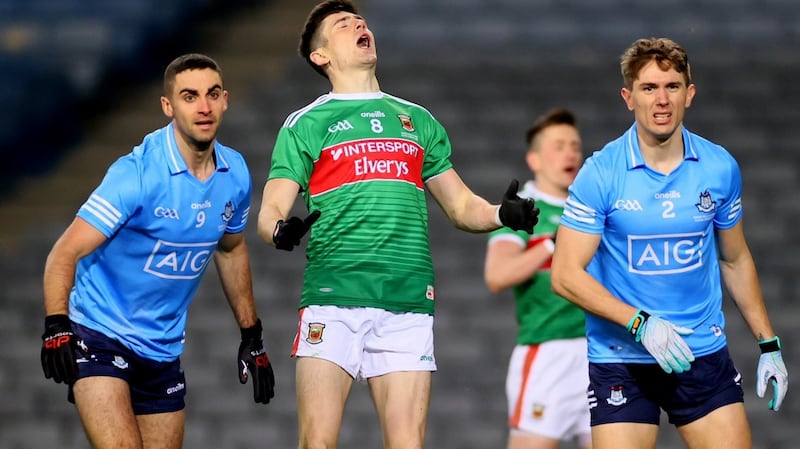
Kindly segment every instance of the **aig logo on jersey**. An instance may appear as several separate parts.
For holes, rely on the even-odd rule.
[[[350,130],[354,129],[353,125],[349,121],[345,120],[341,120],[333,124],[328,127],[328,133],[334,133],[342,131]]]
[[[205,270],[216,247],[216,242],[189,243],[175,243],[158,240],[155,245],[144,266],[144,271],[158,277],[166,279],[194,279],[201,275]]]
[[[651,235],[638,236],[628,235],[628,272],[645,275],[679,273],[693,270],[701,266],[704,241],[704,233],[700,232],[690,233]]]

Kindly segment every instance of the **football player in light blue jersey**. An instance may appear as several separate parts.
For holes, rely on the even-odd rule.
[[[571,188],[559,229],[552,267],[552,289],[585,309],[589,355],[589,391],[594,449],[655,448],[662,408],[690,449],[716,448],[747,449],[752,447],[750,429],[744,408],[741,378],[728,353],[722,304],[723,286],[728,290],[762,351],[757,370],[757,395],[763,397],[769,383],[774,388],[769,408],[778,411],[788,388],[787,373],[781,354],[779,340],[770,324],[753,260],[742,229],[741,176],[736,160],[723,148],[685,129],[682,120],[696,92],[685,50],[673,41],[665,38],[639,39],[622,55],[621,67],[624,83],[621,95],[636,121],[630,129],[587,159]]]
[[[252,376],[255,402],[266,403],[273,397],[274,376],[262,342],[262,329],[254,301],[248,251],[244,238],[250,204],[251,182],[248,168],[240,153],[216,141],[217,132],[228,103],[218,63],[203,54],[187,54],[173,60],[165,70],[162,110],[172,122],[146,136],[141,144],[111,165],[104,178],[78,212],[76,218],[51,249],[44,272],[45,329],[41,357],[45,376],[69,385],[69,400],[75,403],[88,438],[93,448],[132,447],[182,448],[185,417],[185,380],[179,358],[183,351],[187,310],[212,257],[215,262],[224,292],[242,333],[237,370],[241,384]]]

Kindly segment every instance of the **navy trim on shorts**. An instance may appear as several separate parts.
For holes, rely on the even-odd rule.
[[[740,374],[736,369],[726,347],[714,353],[696,358],[689,371],[678,374],[667,374],[656,364],[610,363],[589,363],[590,382],[588,391],[592,426],[620,422],[659,424],[661,409],[666,412],[672,425],[681,426],[692,422],[723,406],[744,401]]]
[[[78,379],[96,376],[108,376],[122,379],[128,383],[130,388],[132,405],[135,414],[139,415],[179,411],[185,408],[186,382],[179,358],[170,362],[161,362],[141,357],[117,341],[99,332],[73,322],[73,331],[82,338],[89,351],[89,357],[78,361]],[[74,403],[73,389],[70,384],[68,395],[68,401]]]

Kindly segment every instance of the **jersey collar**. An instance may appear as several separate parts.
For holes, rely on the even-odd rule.
[[[383,98],[384,94],[381,90],[377,92],[351,93],[336,93],[330,92],[327,94],[328,98],[338,100],[364,100],[379,99]]]
[[[165,142],[163,146],[166,152],[167,160],[171,174],[177,174],[188,170],[188,167],[180,153],[178,147],[174,132],[174,122],[170,122],[165,129],[166,131],[164,138]],[[216,159],[216,171],[227,171],[229,168],[229,164],[222,154],[220,145],[215,139],[214,144],[214,155]]]
[[[540,191],[537,187],[534,180],[529,180],[524,183],[522,190],[517,194],[521,197],[526,198],[531,198],[538,201],[542,201],[548,204],[564,207],[566,203],[566,199],[557,197]]]
[[[634,123],[625,134],[624,138],[626,150],[627,165],[629,169],[644,167],[645,163],[638,141],[638,133],[636,124]],[[699,160],[691,133],[683,126],[681,126],[681,132],[684,145],[684,160],[690,160],[695,161]]]

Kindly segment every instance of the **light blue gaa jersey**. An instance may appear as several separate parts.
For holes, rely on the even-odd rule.
[[[141,356],[159,361],[175,360],[182,352],[187,310],[219,240],[226,233],[239,233],[245,229],[250,205],[251,179],[244,159],[238,152],[219,143],[215,143],[216,171],[207,181],[201,182],[189,173],[175,142],[173,124],[148,134],[141,144],[112,164],[101,183],[76,214],[109,237],[96,251],[79,261],[75,285],[70,296],[70,316],[73,321],[101,332],[117,340]]]
[[[737,163],[725,149],[685,129],[681,129],[685,150],[684,160],[671,174],[665,175],[648,168],[642,158],[635,124],[624,134],[588,158],[571,187],[561,224],[579,231],[602,235],[600,245],[588,271],[614,295],[625,302],[660,317],[695,331],[684,339],[697,357],[708,354],[726,346],[722,306],[722,292],[715,229],[730,229],[741,219],[741,174]],[[600,363],[656,363],[640,343],[636,343],[623,327],[588,313],[586,321],[590,361]]]

